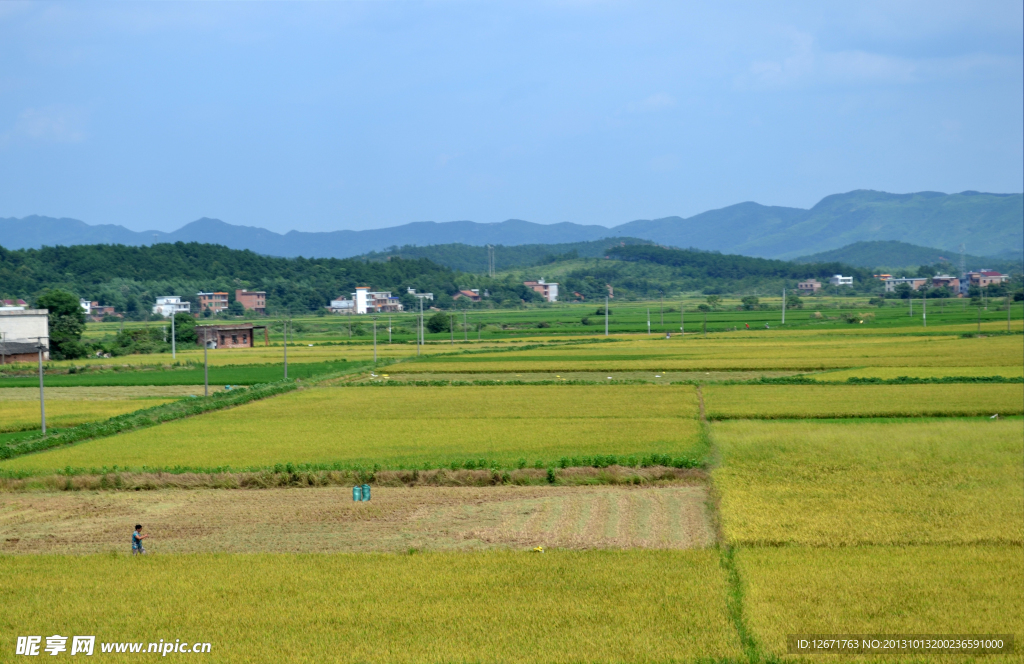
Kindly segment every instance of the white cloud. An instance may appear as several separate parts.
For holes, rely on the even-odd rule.
[[[52,142],[69,143],[79,142],[85,139],[82,113],[75,109],[56,106],[49,106],[41,108],[28,108],[21,112],[15,125],[14,134],[28,138]]]

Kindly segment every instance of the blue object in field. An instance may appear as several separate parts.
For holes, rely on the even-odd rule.
[[[371,501],[371,490],[370,485],[366,484],[361,486],[362,501]]]
[[[230,385],[225,385],[225,390],[230,391],[232,389]]]
[[[353,487],[353,501],[362,501],[362,488],[358,485]]]

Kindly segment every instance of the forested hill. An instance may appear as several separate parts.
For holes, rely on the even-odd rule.
[[[228,292],[233,300],[235,289],[266,290],[268,311],[320,309],[339,296],[347,296],[358,284],[389,291],[413,301],[405,292],[408,287],[437,294],[442,301],[462,288],[488,287],[497,302],[531,300],[535,294],[521,285],[463,274],[425,259],[397,259],[375,262],[352,259],[291,259],[263,256],[247,250],[235,250],[217,245],[181,242],[140,247],[117,245],[85,245],[19,250],[0,249],[0,297],[29,299],[46,289],[59,288],[129,313],[147,313],[157,295],[179,295],[195,300],[195,292],[216,290]]]
[[[867,282],[872,279],[872,271],[837,262],[799,264],[793,262],[687,249],[673,249],[656,246],[636,246],[612,247],[608,253],[609,257],[624,261],[645,262],[671,267],[678,277],[691,280],[722,281],[729,283],[753,283],[759,280],[802,280],[810,278],[825,280],[836,274],[855,277],[855,281]]]
[[[861,267],[894,269],[938,264],[959,265],[959,253],[895,241],[871,241],[854,243],[838,249],[793,259],[797,262],[805,263],[826,262],[842,262]],[[987,268],[1009,273],[1021,271],[1021,262],[999,258],[965,255],[966,269],[971,270]]]
[[[552,244],[494,245],[495,271],[501,271],[515,268],[545,265],[568,259],[604,257],[611,247],[638,244],[653,244],[649,241],[625,236],[594,241]],[[404,259],[424,258],[457,270],[468,272],[485,273],[488,268],[488,247],[459,243],[437,245],[393,247],[385,251],[369,253],[359,257],[371,261],[387,260],[397,256]]]

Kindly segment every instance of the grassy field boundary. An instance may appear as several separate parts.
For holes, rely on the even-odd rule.
[[[908,385],[931,384],[1024,384],[1024,377],[982,376],[912,377],[903,376],[891,379],[850,377],[845,382],[816,380],[805,375],[780,377],[764,377],[748,380],[731,380],[713,381],[718,385],[812,385],[824,387],[855,385]],[[528,381],[514,380],[421,380],[401,381],[389,379],[338,384],[348,387],[393,387],[410,386],[414,387],[521,386],[562,385],[579,386],[602,385],[662,385],[666,384],[640,379],[594,381],[577,379]],[[708,382],[700,380],[672,381],[667,385],[678,385],[699,386]]]
[[[277,463],[273,465],[236,468],[230,466],[208,467],[176,466],[168,468],[144,466],[140,468],[119,467],[83,468],[68,467],[58,473],[61,477],[100,476],[115,473],[135,473],[165,475],[201,474],[208,475],[239,473],[257,474],[268,473],[289,475],[296,474],[353,473],[361,482],[372,483],[378,473],[409,473],[452,472],[480,470],[502,474],[523,470],[551,471],[548,475],[572,468],[592,468],[596,469],[623,468],[635,469],[666,468],[681,470],[703,469],[703,459],[691,456],[676,456],[658,453],[624,455],[610,454],[604,455],[564,456],[557,459],[537,460],[529,463],[524,457],[511,466],[487,458],[425,462],[417,466],[388,466],[383,464],[317,463]],[[0,479],[20,479],[53,474],[54,471],[0,470]]]
[[[453,470],[444,468],[427,470],[305,470],[286,463],[284,470],[269,469],[255,472],[136,472],[112,471],[101,474],[79,474],[49,473],[44,475],[19,477],[0,476],[0,491],[127,491],[173,489],[256,489],[349,486],[363,484],[386,487],[444,486],[463,487],[556,485],[561,486],[679,484],[708,484],[707,474],[701,469],[664,466],[632,467],[625,466],[548,468]]]

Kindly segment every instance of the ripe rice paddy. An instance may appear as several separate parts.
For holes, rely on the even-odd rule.
[[[740,657],[740,645],[725,604],[726,575],[716,551],[557,551],[545,553],[511,552],[334,555],[208,554],[130,558],[126,556],[0,556],[0,602],[5,607],[0,622],[5,634],[91,634],[100,642],[175,639],[212,643],[210,661],[389,662],[489,661],[494,662],[601,662],[694,660],[705,656]],[[139,656],[105,655],[104,661],[131,661]]]
[[[722,495],[720,509],[725,537],[730,542],[747,545],[796,544],[814,546],[1011,543],[1019,547],[1024,541],[1024,421],[1015,418],[1005,420],[969,419],[823,422],[727,421],[713,424],[712,435],[720,450],[721,466],[714,471],[714,481]]]
[[[997,367],[1021,365],[1024,361],[1024,340],[1018,335],[979,339],[950,336],[899,336],[811,334],[804,332],[753,337],[748,334],[723,334],[712,337],[633,339],[614,342],[523,350],[515,353],[476,353],[456,355],[437,355],[401,365],[401,373],[475,373],[591,371],[816,371],[867,366],[880,367]]]
[[[69,399],[47,399],[45,403],[48,426],[54,428],[71,426],[100,420],[169,402],[170,399],[147,399],[97,400]],[[4,400],[0,395],[0,432],[11,432],[38,429],[40,425],[40,408],[37,389],[35,400],[13,399]]]
[[[561,456],[655,454],[702,456],[695,389],[689,386],[640,386],[618,386],[614,391],[605,386],[394,387],[316,388],[112,437],[13,459],[0,467],[15,470],[50,471],[63,468],[140,467],[263,467],[281,463],[336,463],[368,467],[378,464],[386,468],[441,467],[468,458],[498,462],[501,466],[557,464]]]
[[[893,417],[1018,415],[1024,413],[1024,384],[973,384],[969,386],[940,384],[906,385],[709,385],[703,390],[707,417],[714,419],[747,418],[781,419],[863,417]]]
[[[162,554],[209,552],[406,552],[410,547],[422,550],[476,550],[498,548],[689,548],[710,546],[715,538],[708,519],[705,487],[672,485],[653,488],[596,486],[588,487],[374,487],[372,502],[352,502],[349,487],[329,487],[317,490],[273,489],[253,491],[196,490],[176,491],[0,494],[0,519],[5,537],[0,544],[3,553],[64,553],[85,554],[124,550],[126,521],[141,521],[153,538],[150,552]]]
[[[773,655],[785,655],[787,634],[903,634],[958,635],[1014,634],[1016,643],[1015,655],[988,655],[982,658],[951,655],[856,656],[846,655],[836,658],[818,655],[807,660],[850,661],[962,662],[983,660],[987,662],[1020,661],[1024,636],[1024,575],[1020,546],[996,545],[954,546],[931,545],[906,547],[844,547],[836,548],[798,547],[744,548],[737,555],[738,567],[745,586],[744,602],[746,623],[764,650]]]

